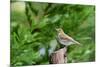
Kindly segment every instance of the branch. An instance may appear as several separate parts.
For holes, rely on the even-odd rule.
[[[62,48],[54,52],[50,55],[49,63],[52,64],[62,64],[67,62],[66,55],[67,48],[65,47],[63,48]]]

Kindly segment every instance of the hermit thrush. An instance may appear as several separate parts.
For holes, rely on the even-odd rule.
[[[80,45],[80,43],[75,40],[71,37],[64,33],[64,32],[61,28],[57,28],[59,29],[56,29],[57,33],[57,40],[59,44],[60,42],[61,46],[68,46],[72,44],[76,44]]]

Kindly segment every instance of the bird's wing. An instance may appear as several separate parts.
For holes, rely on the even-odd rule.
[[[67,36],[63,34],[63,36],[61,33],[60,38],[60,39],[65,40],[70,40],[68,36],[67,38]]]
[[[70,36],[66,35],[68,38],[69,39],[76,44],[79,44],[80,46],[80,43],[72,38]]]
[[[81,44],[66,34],[63,35],[62,34],[60,38],[64,40],[68,40],[73,42],[77,44]]]

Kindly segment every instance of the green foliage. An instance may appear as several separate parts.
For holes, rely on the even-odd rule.
[[[55,39],[56,35],[55,28],[60,27],[65,31],[65,33],[71,36],[82,44],[82,46],[72,45],[68,47],[68,62],[70,63],[75,62],[84,62],[95,61],[95,18],[95,7],[91,5],[79,5],[61,4],[43,3],[38,3],[26,2],[24,3],[25,7],[25,10],[20,12],[19,10],[15,11],[16,8],[11,9],[11,65],[15,66],[28,65],[46,64],[49,64],[48,54],[49,56],[49,50],[55,48],[54,44],[56,44]],[[14,4],[17,2],[12,3],[10,4]],[[24,4],[20,5],[23,6],[23,5]],[[54,46],[49,46],[52,45]],[[11,7],[13,7],[12,5]]]

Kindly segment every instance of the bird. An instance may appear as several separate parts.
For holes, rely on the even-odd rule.
[[[61,48],[62,47],[68,46],[73,44],[77,44],[80,45],[80,43],[72,38],[72,37],[64,33],[63,29],[61,28],[56,28],[57,34],[56,38],[58,43],[59,43]]]

